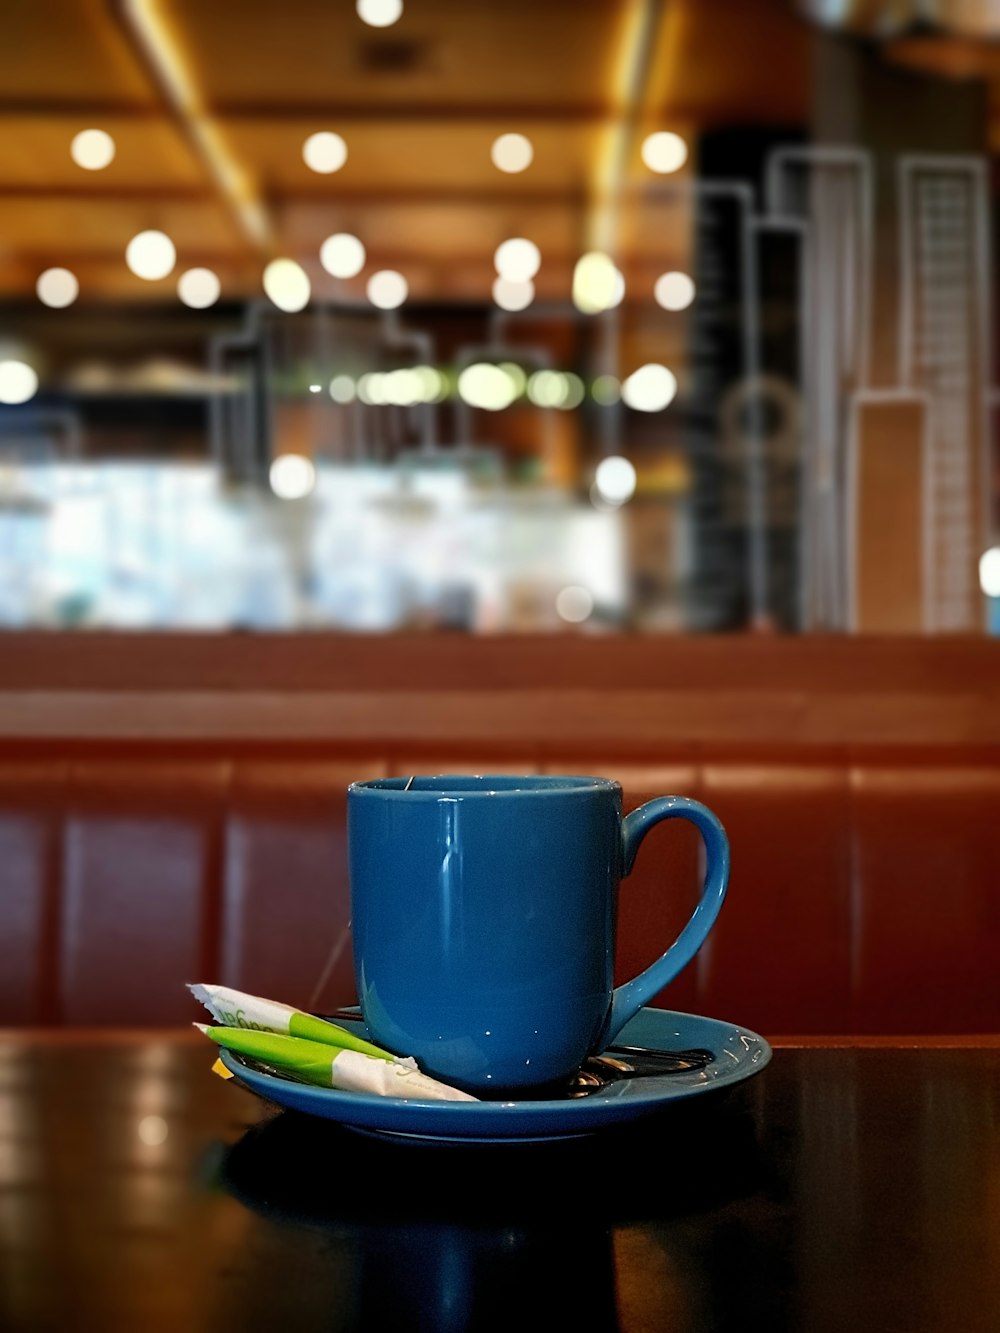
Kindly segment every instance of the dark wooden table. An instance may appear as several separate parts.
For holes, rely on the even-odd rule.
[[[100,1330],[104,1333],[252,1333],[256,1330],[569,1330],[826,1330],[972,1333],[1000,1329],[1000,1039],[972,1039],[949,1046],[778,1047],[770,1067],[723,1101],[665,1114],[646,1128],[555,1145],[455,1148],[380,1142],[320,1121],[280,1113],[211,1073],[212,1052],[200,1039],[175,1033],[7,1033],[0,1034],[0,1328],[16,1330]]]

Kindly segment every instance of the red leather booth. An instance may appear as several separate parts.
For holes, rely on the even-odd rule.
[[[629,808],[652,795],[677,792],[700,798],[717,812],[731,837],[732,873],[728,899],[708,944],[657,1003],[741,1022],[766,1034],[946,1033],[1000,1030],[1000,753],[992,743],[877,744],[703,739],[615,746],[605,737],[507,733],[506,740],[438,744],[410,736],[391,742],[392,718],[382,736],[341,738],[8,735],[0,748],[0,1024],[171,1024],[198,1017],[183,983],[211,979],[297,1004],[329,1009],[353,1001],[345,846],[345,788],[354,779],[389,773],[514,770],[603,774],[621,781]],[[618,966],[622,979],[638,970],[676,933],[698,893],[700,846],[694,830],[672,823],[653,830],[622,889]]]

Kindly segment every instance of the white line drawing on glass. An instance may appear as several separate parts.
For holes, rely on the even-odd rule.
[[[533,371],[554,369],[552,353],[541,343],[520,343],[509,335],[508,329],[521,323],[550,320],[556,317],[573,318],[576,313],[569,303],[562,305],[550,304],[532,305],[522,311],[508,312],[498,309],[490,311],[487,342],[480,344],[462,344],[455,350],[454,369],[456,377],[468,366],[482,360],[498,364],[507,361],[529,368]],[[473,447],[475,443],[473,422],[475,410],[459,395],[454,408],[458,444],[462,447]],[[541,455],[549,464],[555,456],[555,411],[549,408],[535,408],[541,413],[542,445]]]
[[[270,448],[266,431],[268,419],[262,360],[265,354],[259,338],[249,331],[230,335],[220,335],[211,339],[209,345],[209,367],[219,386],[209,399],[209,425],[210,455],[221,476],[247,481],[261,477]]]
[[[802,426],[804,369],[808,353],[808,327],[802,313],[807,288],[808,225],[803,219],[756,217],[751,220],[752,237],[757,251],[762,311],[770,298],[765,247],[781,237],[793,243],[796,254],[794,261],[795,304],[795,362],[786,364],[792,346],[771,349],[765,331],[765,316],[759,321],[758,386],[760,443],[765,478],[768,528],[768,562],[771,603],[788,617],[788,625],[800,630],[805,620],[805,582],[801,576],[803,558],[806,493],[804,483],[806,461]],[[772,364],[772,352],[778,353],[778,361]]]
[[[765,192],[768,215],[774,222],[806,223],[802,295],[804,430],[805,449],[802,496],[802,629],[843,628],[847,622],[847,583],[846,518],[844,510],[846,434],[850,395],[869,384],[872,311],[874,192],[871,153],[855,148],[784,146],[770,153],[765,170]]]
[[[759,381],[759,311],[756,242],[753,232],[755,205],[753,187],[744,180],[700,180],[661,181],[643,188],[642,199],[644,206],[687,196],[696,206],[694,225],[702,250],[697,259],[704,267],[699,274],[696,320],[703,320],[713,301],[712,278],[704,264],[722,256],[708,256],[704,249],[712,235],[713,205],[730,203],[738,213],[737,279],[740,362],[738,380],[749,387]],[[746,394],[747,411],[741,431],[744,490],[746,585],[749,619],[754,626],[768,623],[769,611],[766,479],[761,445],[758,406],[755,395]],[[717,410],[724,393],[732,388],[731,382],[708,383],[713,368],[708,359],[699,360],[698,322],[688,344],[692,384],[702,382],[701,396]],[[717,455],[721,449],[715,420],[716,431],[705,442],[705,448]],[[692,516],[703,537],[710,520],[700,513]],[[688,402],[689,413],[698,405]]]
[[[926,389],[933,401],[928,520],[929,632],[969,631],[981,627],[986,609],[978,591],[977,560],[989,528],[988,427],[990,366],[989,299],[991,276],[986,159],[976,156],[906,155],[898,162],[901,288],[899,311],[899,380],[902,385]]]
[[[275,421],[284,393],[281,381],[300,363],[310,368],[310,375],[320,388],[306,400],[312,424],[310,438],[313,454],[365,461],[389,461],[413,442],[421,449],[432,450],[437,442],[437,405],[431,401],[366,405],[356,397],[348,404],[334,404],[328,392],[337,357],[347,352],[360,370],[381,370],[381,360],[406,357],[415,364],[433,365],[436,350],[430,333],[403,325],[396,311],[379,311],[363,300],[320,303],[299,314],[282,313],[266,302],[256,302],[248,309],[241,332],[212,340],[209,365],[216,374],[231,381],[225,392],[213,395],[210,425],[213,458],[222,469],[247,481],[265,478],[274,440],[283,437]]]

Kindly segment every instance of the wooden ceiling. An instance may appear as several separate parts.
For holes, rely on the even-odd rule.
[[[318,266],[318,244],[334,230],[356,231],[370,251],[366,273],[386,265],[404,270],[414,296],[483,300],[490,290],[493,248],[509,234],[532,236],[546,258],[537,285],[543,295],[567,296],[573,259],[609,229],[623,251],[642,245],[644,191],[663,182],[641,164],[638,144],[650,129],[670,128],[694,143],[704,126],[731,123],[805,124],[809,105],[809,30],[782,0],[408,0],[401,21],[381,31],[362,24],[348,0],[4,0],[0,25],[0,293],[29,294],[40,271],[58,263],[78,273],[82,296],[174,299],[175,277],[148,284],[130,274],[124,263],[125,244],[139,230],[161,227],[178,245],[178,271],[201,263],[216,269],[229,296],[256,295],[267,258],[287,253],[307,266],[318,294],[338,286]],[[326,128],[344,136],[350,153],[343,170],[323,177],[307,169],[300,150],[307,135]],[[84,172],[69,157],[72,136],[90,126],[109,131],[118,145],[113,163],[103,171]],[[511,129],[530,135],[536,152],[532,167],[517,176],[496,171],[488,154],[494,137]],[[663,235],[661,257],[668,263],[672,236]]]

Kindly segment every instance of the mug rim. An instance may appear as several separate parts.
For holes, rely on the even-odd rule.
[[[573,774],[510,774],[439,773],[396,776],[354,781],[348,785],[348,795],[411,800],[524,798],[566,796],[621,791],[620,783],[613,779]],[[463,786],[434,785],[417,787],[417,783],[447,784],[457,782],[477,785]]]

